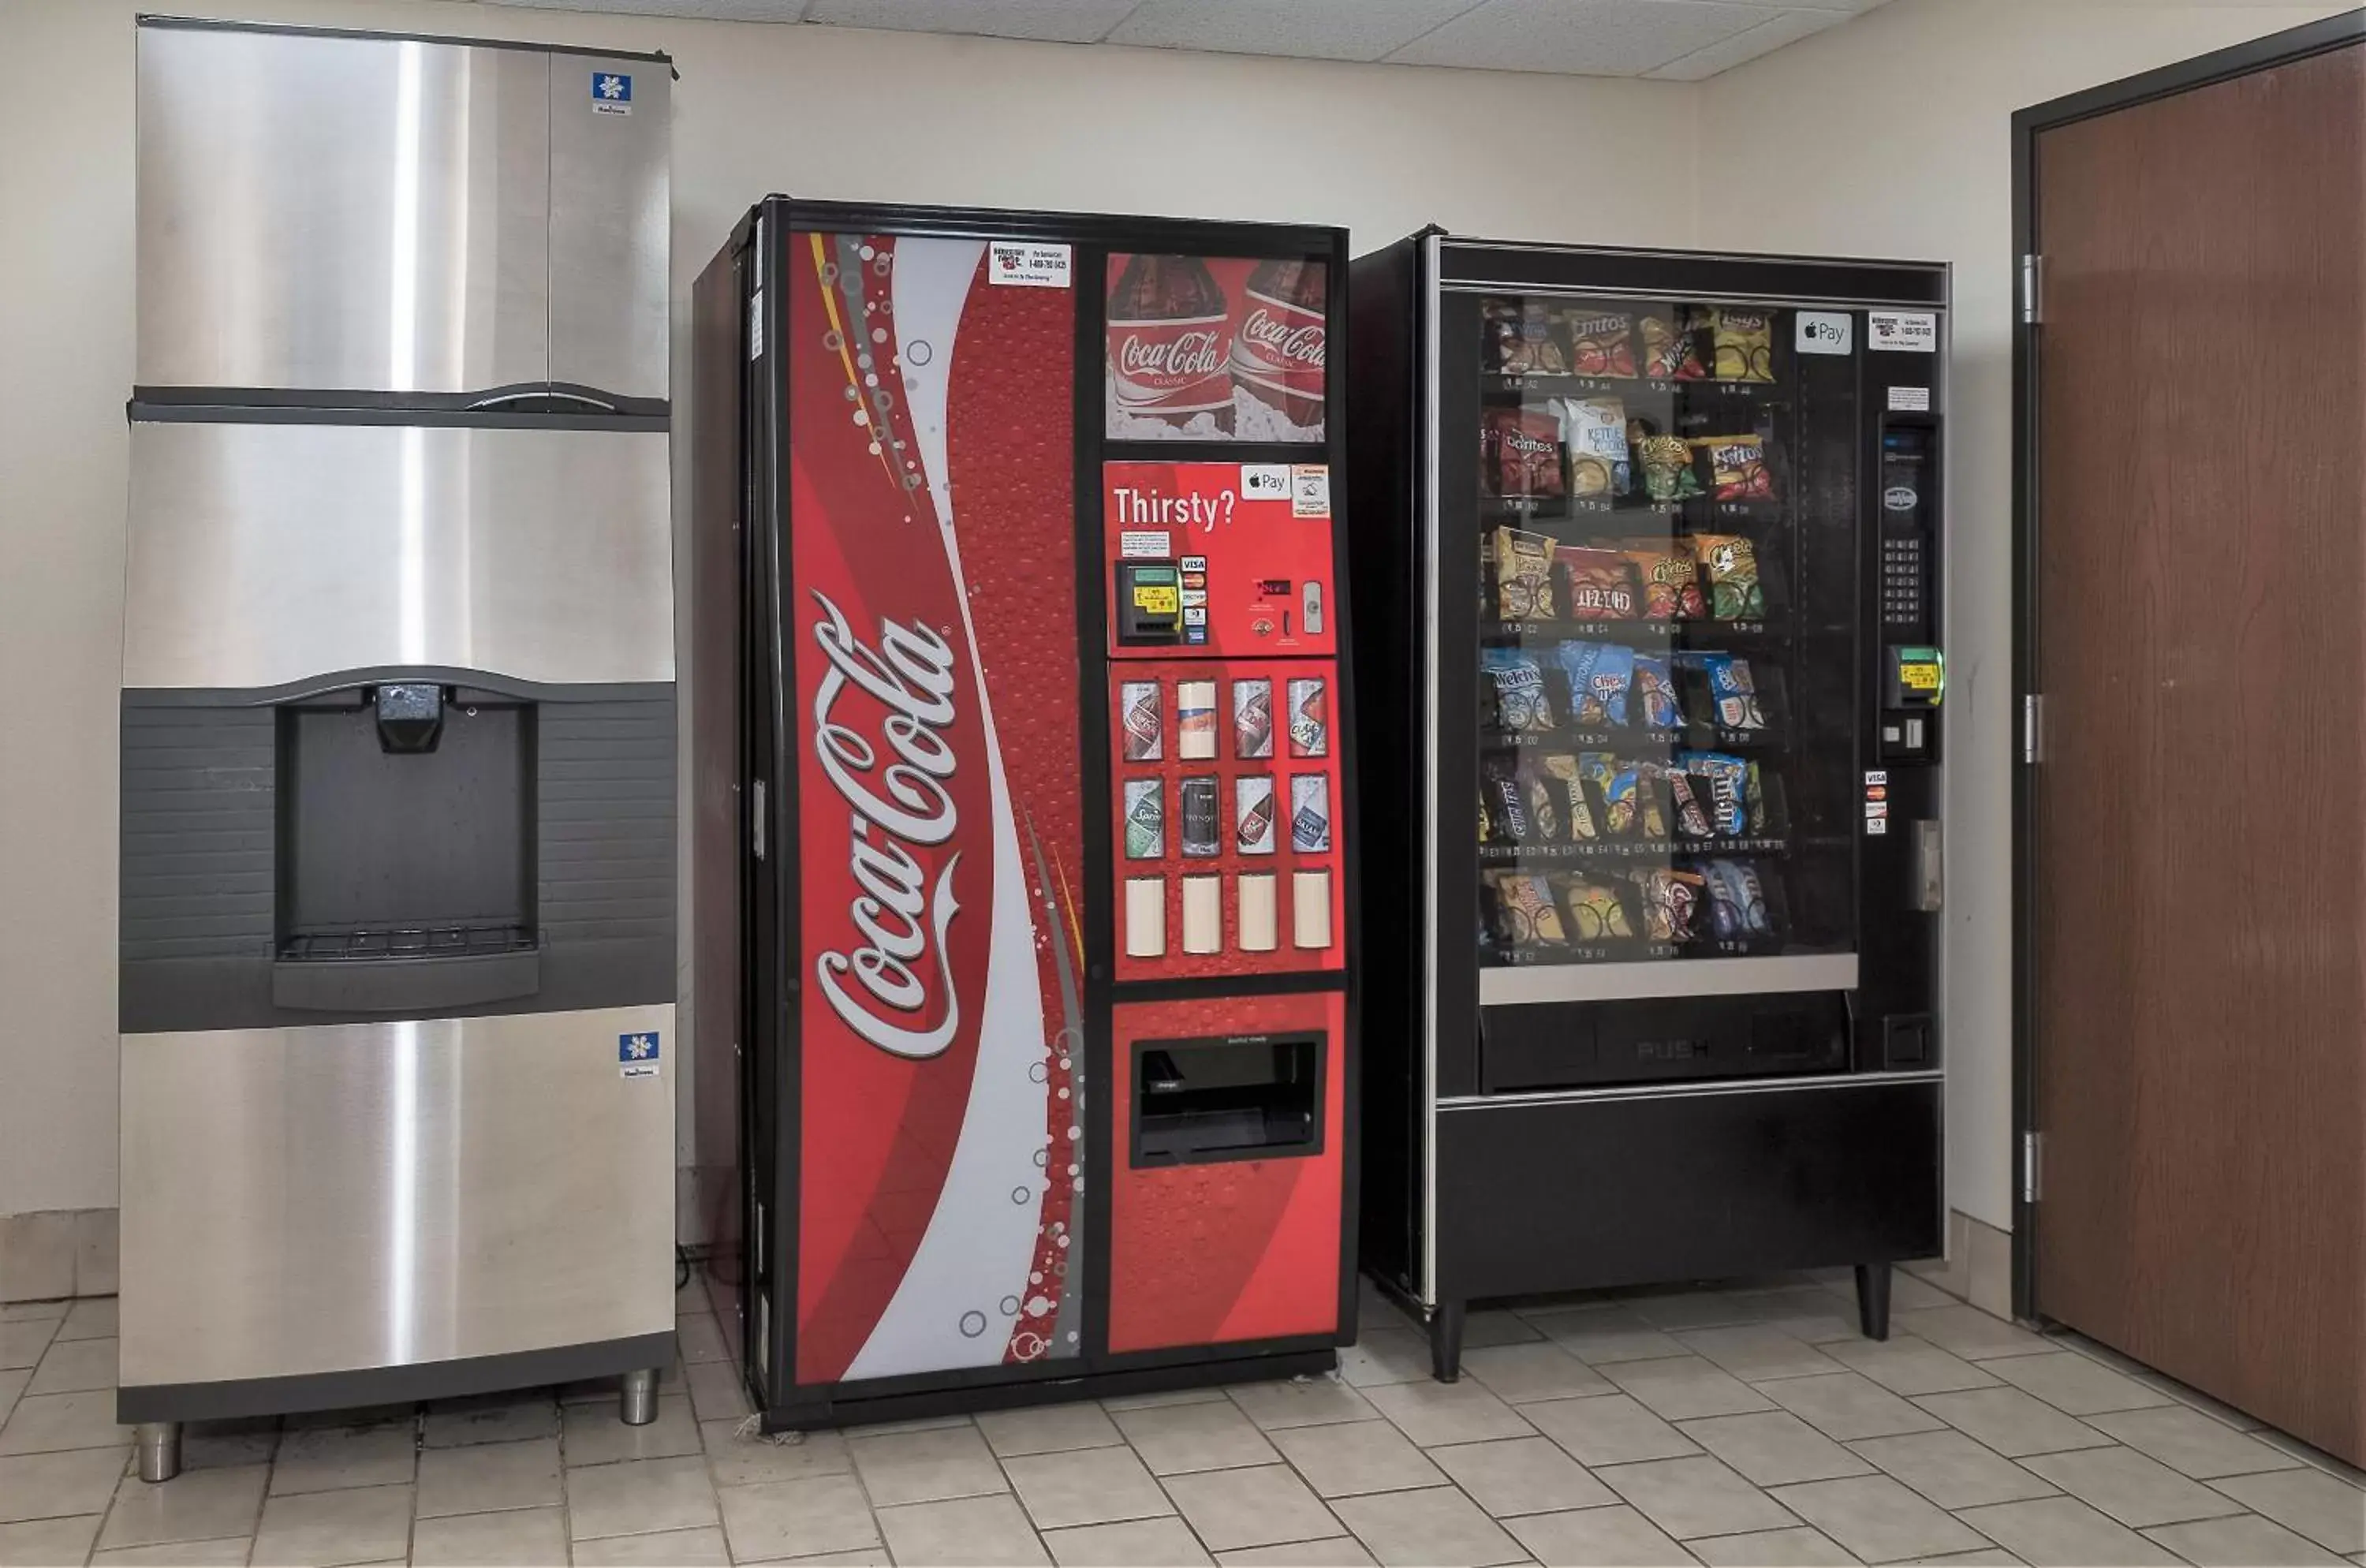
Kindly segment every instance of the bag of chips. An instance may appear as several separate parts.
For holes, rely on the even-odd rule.
[[[1774,492],[1772,472],[1766,462],[1763,437],[1753,434],[1692,438],[1691,446],[1706,457],[1710,472],[1711,492],[1718,502],[1747,502],[1772,499]]]
[[[1752,542],[1746,536],[1727,535],[1699,535],[1692,537],[1693,550],[1708,581],[1708,597],[1712,617],[1721,620],[1747,620],[1762,618],[1765,613],[1764,596]]]
[[[1753,869],[1746,863],[1729,860],[1710,861],[1705,869],[1707,886],[1712,907],[1713,926],[1718,936],[1734,938],[1771,934],[1772,927],[1760,882]]]
[[[1482,649],[1482,663],[1493,687],[1499,727],[1507,733],[1549,731],[1555,726],[1552,711],[1539,663],[1520,649]]]
[[[1563,878],[1560,891],[1562,902],[1569,914],[1569,923],[1580,942],[1631,938],[1633,931],[1625,908],[1615,888],[1604,882],[1579,874]]]
[[[1622,402],[1616,398],[1562,400],[1561,404],[1562,433],[1569,461],[1569,494],[1581,498],[1622,496],[1628,492],[1630,478],[1626,416]]]
[[[1541,759],[1544,774],[1557,790],[1570,826],[1570,841],[1594,840],[1598,837],[1598,829],[1581,779],[1577,759],[1569,754],[1549,754]]]
[[[1667,774],[1678,834],[1688,838],[1704,839],[1713,836],[1713,827],[1700,791],[1696,788],[1696,776],[1681,771],[1673,771]]]
[[[1498,616],[1507,620],[1551,619],[1555,615],[1551,571],[1556,546],[1551,537],[1499,525],[1493,532],[1493,554]]]
[[[1567,940],[1551,885],[1544,874],[1526,872],[1495,872],[1488,874],[1496,894],[1500,934],[1505,942],[1519,945],[1539,942],[1560,944]]]
[[[1628,873],[1639,895],[1645,936],[1654,942],[1681,944],[1694,940],[1694,919],[1703,894],[1704,879],[1699,874],[1654,866]]]
[[[1486,479],[1495,495],[1510,498],[1558,498],[1564,493],[1560,420],[1549,412],[1508,408],[1486,409],[1482,430],[1482,462]]]
[[[1554,334],[1552,314],[1542,300],[1489,299],[1483,308],[1490,366],[1504,374],[1567,374],[1569,363]]]
[[[1754,760],[1747,764],[1745,792],[1751,831],[1753,836],[1764,836],[1769,833],[1771,812],[1760,763]]]
[[[1697,352],[1696,335],[1673,317],[1664,312],[1648,311],[1639,316],[1637,331],[1641,344],[1644,377],[1659,379],[1690,379],[1706,378],[1708,369]]]
[[[1661,729],[1675,728],[1683,723],[1683,716],[1668,658],[1664,655],[1647,654],[1639,650],[1633,658],[1632,689],[1639,710],[1636,721],[1648,728]]]
[[[1674,759],[1677,768],[1706,780],[1707,806],[1717,832],[1727,837],[1742,837],[1748,830],[1747,793],[1748,764],[1741,758],[1724,753],[1700,751],[1678,751]]]
[[[1632,317],[1624,311],[1581,310],[1571,311],[1567,323],[1571,340],[1570,365],[1572,374],[1628,379],[1637,374],[1632,337]]]
[[[1628,647],[1589,640],[1573,640],[1560,643],[1556,654],[1570,689],[1573,722],[1580,725],[1621,726],[1628,724],[1628,694],[1635,669],[1635,652]]]
[[[1630,619],[1639,614],[1633,563],[1625,556],[1616,551],[1560,545],[1553,552],[1565,575],[1570,617],[1582,620]]]
[[[1706,607],[1699,586],[1697,563],[1689,552],[1672,547],[1672,541],[1629,541],[1623,552],[1634,564],[1643,590],[1642,615],[1656,620],[1705,618]]]
[[[1764,728],[1764,720],[1749,662],[1737,655],[1703,652],[1684,656],[1703,673],[1716,724],[1724,728],[1740,730]]]
[[[1773,319],[1767,312],[1752,309],[1720,307],[1710,310],[1715,378],[1722,380],[1763,382],[1773,380]]]
[[[1578,761],[1580,774],[1604,805],[1603,831],[1609,837],[1626,837],[1635,832],[1639,821],[1637,798],[1638,776],[1632,768],[1622,768],[1611,754],[1605,752],[1581,752]]]

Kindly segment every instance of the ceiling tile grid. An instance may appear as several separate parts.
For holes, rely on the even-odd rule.
[[[1883,0],[488,0],[512,6],[849,27],[1427,66],[1693,81],[1714,75],[1871,9]]]

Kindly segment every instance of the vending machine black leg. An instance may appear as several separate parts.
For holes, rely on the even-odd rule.
[[[1435,1380],[1444,1383],[1453,1383],[1459,1381],[1460,1354],[1465,1312],[1462,1301],[1441,1301],[1433,1311],[1428,1325]]]
[[[1888,1337],[1891,1290],[1891,1269],[1888,1263],[1857,1265],[1854,1271],[1862,1332],[1867,1338],[1886,1341]]]

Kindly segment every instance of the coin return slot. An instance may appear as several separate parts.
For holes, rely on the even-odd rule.
[[[1319,1151],[1323,1037],[1313,1034],[1137,1042],[1132,1048],[1133,1103],[1132,1165],[1138,1168],[1310,1154]]]

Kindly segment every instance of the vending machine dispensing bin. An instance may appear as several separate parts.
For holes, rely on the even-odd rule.
[[[1857,1269],[1865,1332],[1885,1335],[1890,1263],[1940,1251],[1944,1074],[1936,1010],[1942,857],[1940,580],[1947,269],[1932,265],[1616,251],[1473,241],[1428,231],[1356,262],[1357,672],[1367,694],[1364,776],[1373,906],[1402,914],[1367,935],[1373,998],[1405,1026],[1371,1039],[1364,1265],[1430,1319],[1437,1375],[1455,1377],[1468,1301],[1846,1265]]]
[[[764,1423],[779,1428],[1319,1371],[1352,1334],[1356,1070],[1350,710],[1340,657],[1346,627],[1339,403],[1344,233],[1329,229],[806,203],[775,197],[753,209],[696,285],[694,837],[702,998],[696,1050],[715,1295]]]

